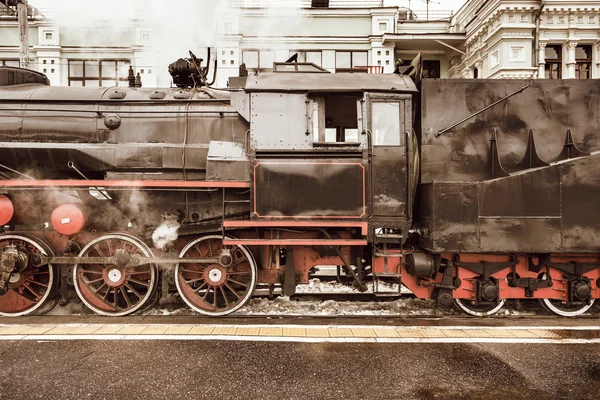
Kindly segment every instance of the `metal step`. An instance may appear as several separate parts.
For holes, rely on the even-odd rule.
[[[377,278],[401,278],[402,276],[402,274],[401,273],[391,272],[376,272],[372,274]]]

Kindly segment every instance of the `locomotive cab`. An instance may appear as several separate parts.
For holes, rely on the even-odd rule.
[[[244,92],[233,93],[232,103],[237,105],[241,115],[248,114],[250,125],[249,146],[255,161],[252,173],[253,219],[275,219],[356,220],[369,222],[369,235],[373,237],[375,229],[384,228],[407,230],[410,225],[412,203],[411,180],[412,172],[418,167],[413,161],[414,147],[412,135],[412,95],[417,89],[409,78],[397,75],[379,75],[340,73],[336,74],[315,70],[315,72],[272,72],[248,77]]]

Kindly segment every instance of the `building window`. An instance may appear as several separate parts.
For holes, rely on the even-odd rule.
[[[477,67],[476,66],[473,70],[473,77],[474,79],[478,79],[479,77],[479,71]]]
[[[493,68],[499,65],[499,51],[497,50],[491,54],[491,67]]]
[[[116,86],[128,86],[128,73],[130,64],[130,60],[68,60],[68,76],[69,86],[105,87]]]
[[[423,78],[439,78],[441,77],[440,70],[440,61],[438,60],[424,60],[423,63]]]
[[[231,22],[225,22],[224,25],[224,33],[229,34],[233,32],[233,23]]]
[[[52,40],[53,38],[53,34],[54,33],[50,32],[45,31],[44,33],[45,37],[45,40]]]
[[[562,45],[548,45],[545,49],[545,79],[562,79]]]
[[[151,33],[149,32],[141,32],[141,37],[142,41],[150,41]]]
[[[275,61],[275,56],[273,51],[260,50],[246,50],[242,52],[242,61],[246,66],[246,68],[255,70],[264,71],[271,71],[273,68],[273,64]]]
[[[316,51],[292,50],[288,53],[290,57],[298,53],[298,63],[312,63],[320,67],[322,66],[322,51]]]
[[[0,66],[6,66],[15,67],[19,67],[20,65],[20,61],[17,59],[1,59],[0,62]]]
[[[379,31],[382,32],[387,32],[387,22],[379,22]]]
[[[360,67],[364,67],[368,66],[368,52],[364,51],[356,51],[352,52],[344,51],[336,51],[336,69],[347,69]]]
[[[591,79],[592,53],[592,45],[582,45],[576,47],[576,64],[575,79]]]

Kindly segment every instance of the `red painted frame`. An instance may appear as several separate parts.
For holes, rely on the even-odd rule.
[[[361,235],[367,235],[368,231],[368,222],[356,222],[352,221],[348,222],[338,221],[264,221],[251,221],[243,220],[245,221],[228,220],[223,222],[223,227],[236,228],[271,227],[275,228],[282,227],[280,228],[291,227],[317,227],[330,228],[328,227],[337,228],[361,228]]]
[[[250,182],[232,181],[192,181],[170,180],[0,180],[0,187],[17,188],[29,188],[46,187],[50,188],[63,187],[71,187],[110,188],[114,187],[127,188],[204,188],[250,188]]]

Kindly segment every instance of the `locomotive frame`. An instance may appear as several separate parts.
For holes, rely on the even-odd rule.
[[[260,283],[292,296],[298,283],[308,283],[310,270],[319,265],[341,266],[358,290],[366,290],[365,280],[394,280],[420,298],[432,298],[445,307],[454,304],[471,315],[484,316],[499,312],[507,299],[536,298],[558,315],[571,316],[586,312],[600,295],[600,256],[596,239],[600,223],[593,201],[600,189],[596,147],[598,85],[594,83],[489,81],[412,80],[405,75],[330,74],[311,64],[275,63],[275,72],[232,79],[228,92],[207,88],[208,71],[196,57],[177,64],[178,89],[111,88],[107,89],[51,88],[41,74],[9,67],[0,72],[5,87],[0,90],[0,169],[0,223],[6,226],[0,240],[0,316],[17,316],[43,312],[53,306],[52,298],[67,304],[71,284],[80,300],[96,313],[114,316],[131,314],[153,303],[159,284],[164,297],[173,286],[186,303],[199,313],[216,316],[235,312],[249,300]],[[588,121],[572,119],[575,106],[589,110]],[[574,140],[576,135],[587,151],[580,150]]]

